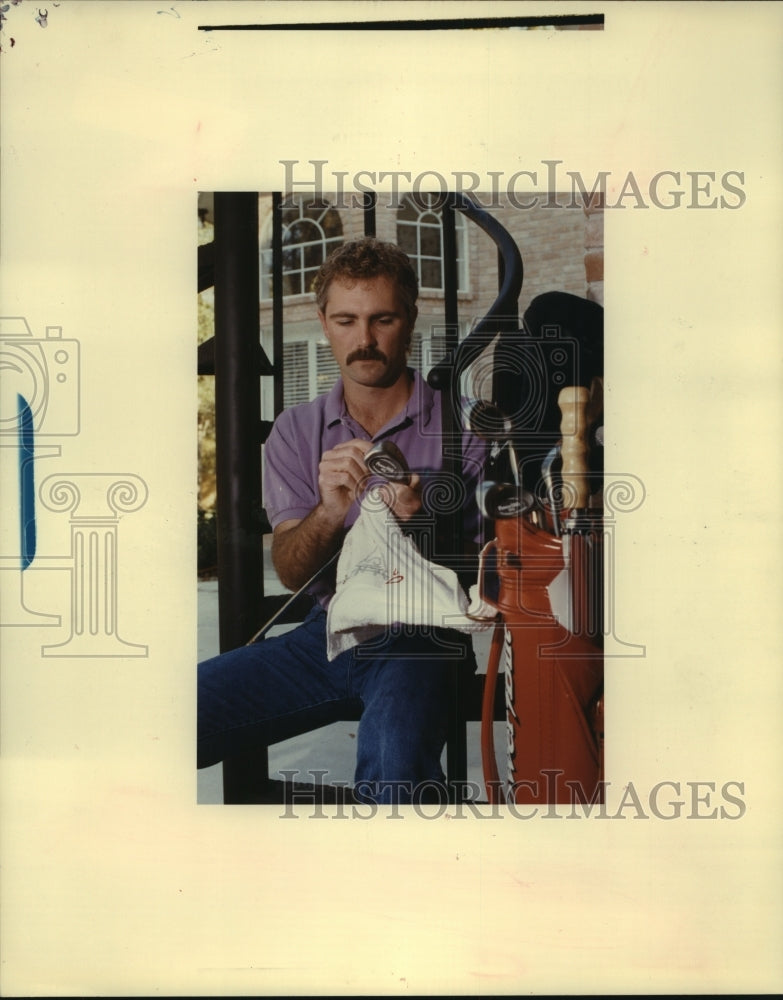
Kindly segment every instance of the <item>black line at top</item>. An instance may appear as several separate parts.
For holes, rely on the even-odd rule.
[[[527,27],[564,27],[590,25],[604,25],[604,14],[589,14],[585,15],[565,15],[475,18],[437,19],[377,21],[323,22],[263,24],[204,25],[197,26],[199,31],[305,31],[309,30],[328,31],[389,31],[458,30]]]

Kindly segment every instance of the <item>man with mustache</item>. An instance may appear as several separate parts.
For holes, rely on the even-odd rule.
[[[392,483],[383,489],[384,501],[405,528],[436,523],[438,510],[427,510],[420,472],[434,473],[443,466],[441,399],[407,363],[417,313],[418,279],[408,258],[397,246],[368,238],[340,245],[322,266],[314,284],[319,319],[341,373],[330,393],[284,411],[276,421],[265,447],[264,503],[273,531],[272,558],[281,582],[292,591],[301,588],[340,548],[346,532],[357,519],[369,474],[363,458],[374,443],[388,438],[399,447],[414,472],[409,483]],[[454,648],[454,636],[446,630],[389,628],[384,638],[343,652],[329,663],[326,654],[326,608],[334,591],[334,573],[321,575],[310,589],[316,603],[301,627],[221,655],[199,665],[199,767],[209,766],[231,754],[262,744],[272,743],[344,717],[346,710],[361,709],[354,788],[358,797],[380,802],[411,802],[419,788],[431,790],[444,781],[440,760],[446,736],[449,675],[456,669],[475,669],[475,663],[457,664],[444,651],[444,640]],[[465,440],[460,488],[466,500],[465,527],[475,537],[478,525],[473,500],[484,457],[484,445],[474,437]]]

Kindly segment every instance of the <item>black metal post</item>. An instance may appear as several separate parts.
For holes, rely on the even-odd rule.
[[[284,368],[283,345],[284,341],[283,290],[283,258],[282,193],[273,193],[272,198],[272,293],[274,374],[273,389],[273,403],[275,417],[281,413],[284,407]]]
[[[449,199],[443,204],[442,215],[443,262],[444,307],[446,328],[446,346],[448,351],[454,350],[458,341],[458,292],[456,226],[455,212],[453,202]]]
[[[258,529],[261,498],[260,452],[259,448],[260,386],[258,371],[259,353],[258,206],[256,194],[215,193],[215,359],[216,443],[219,533],[218,546],[221,652],[244,644],[255,629],[263,585],[260,535]]]
[[[221,653],[245,644],[256,629],[263,592],[261,517],[261,467],[259,434],[260,400],[258,196],[254,193],[216,193],[214,197],[215,251],[215,402],[218,528],[219,625]],[[228,759],[223,762],[224,802],[245,801],[267,782],[266,750],[249,758]]]
[[[465,692],[461,664],[456,664],[449,693],[449,718],[447,748],[447,771],[450,783],[449,796],[452,802],[462,801],[467,772],[467,741],[465,711]],[[443,206],[442,215],[444,306],[446,333],[446,349],[449,354],[456,351],[459,339],[457,250],[455,211],[450,197]],[[455,485],[462,480],[461,426],[459,414],[460,376],[456,373],[442,392],[441,402],[444,460],[444,471]],[[462,507],[458,507],[449,513],[448,531],[445,536],[450,555],[460,563],[464,550]],[[466,659],[468,639],[462,638],[460,644],[463,649],[462,659]]]
[[[365,192],[364,196],[363,209],[364,233],[366,237],[376,237],[376,214],[377,194],[374,192]]]

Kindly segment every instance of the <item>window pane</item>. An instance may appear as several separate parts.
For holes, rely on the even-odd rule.
[[[319,268],[324,258],[324,250],[322,242],[318,242],[304,247],[302,251],[303,263],[304,267],[308,269]]]
[[[283,278],[283,292],[284,296],[297,295],[301,294],[301,274],[297,271],[292,271],[289,273],[284,273]]]
[[[322,221],[322,227],[326,236],[332,238],[342,236],[342,223],[338,212],[335,208],[330,208]]]
[[[441,258],[441,234],[440,227],[423,226],[420,231],[421,235],[421,251],[422,255]]]
[[[421,260],[421,281],[422,287],[437,289],[442,288],[441,271],[441,265],[439,260]]]
[[[301,267],[301,249],[297,247],[283,249],[283,269],[284,273],[298,271]]]
[[[321,229],[314,222],[307,220],[299,220],[292,225],[284,235],[283,241],[285,245],[303,243],[321,240]]]
[[[409,255],[415,255],[417,250],[416,241],[416,229],[408,225],[399,225],[397,232],[398,245]]]
[[[303,272],[302,277],[302,293],[308,293],[313,291],[313,284],[319,268],[313,268]]]

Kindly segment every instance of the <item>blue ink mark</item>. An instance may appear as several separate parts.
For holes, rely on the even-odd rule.
[[[22,395],[18,393],[19,435],[18,441],[19,463],[21,553],[22,570],[26,569],[33,561],[36,549],[36,534],[34,480],[34,437],[33,416],[29,404]]]

